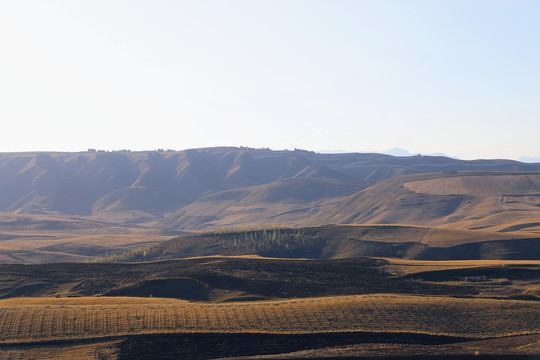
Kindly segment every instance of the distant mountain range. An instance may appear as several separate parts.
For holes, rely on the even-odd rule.
[[[399,147],[395,147],[385,151],[379,151],[375,153],[377,153],[394,156],[401,157],[405,157],[418,155],[427,156],[438,156],[447,157],[455,159],[459,159],[459,157],[449,155],[441,152],[431,153],[412,153],[405,149]],[[518,162],[531,163],[540,163],[540,157],[528,156],[522,156],[518,158]],[[320,150],[320,153],[332,154],[347,153],[347,151],[343,150]],[[360,153],[371,153],[368,151],[363,151]]]
[[[395,156],[411,156],[418,155],[420,154],[413,154],[406,150],[398,147],[396,147],[389,150],[381,152],[383,154]],[[457,157],[448,155],[440,152],[435,153],[421,154],[420,155],[425,156],[447,157],[455,159],[459,159]]]
[[[518,159],[520,162],[531,163],[540,163],[540,157],[523,156]]]
[[[411,153],[407,150],[397,147],[384,151],[376,152],[375,153],[401,157],[406,156],[424,155],[422,156],[440,156],[453,158],[458,160],[458,158],[454,156],[450,156],[440,152],[435,153],[423,154],[415,154]],[[347,153],[347,151],[343,150],[320,150],[319,153],[332,154],[338,154]],[[364,151],[360,153],[372,153],[374,152]],[[527,162],[532,162],[531,160]]]
[[[381,154],[348,153],[342,154],[320,154],[303,150],[279,151],[217,147],[181,151],[149,152],[21,153],[0,153],[0,211],[12,213],[81,216],[136,222],[159,221],[162,228],[191,229],[273,223],[310,224],[327,222],[390,221],[394,216],[373,215],[381,212],[382,203],[375,209],[366,207],[362,199],[369,194],[384,202],[401,199],[411,193],[411,188],[400,186],[405,181],[415,181],[416,177],[385,181],[402,175],[441,173],[430,178],[455,177],[455,171],[498,171],[531,172],[540,171],[540,164],[528,164],[510,160],[483,160],[467,161],[438,156],[419,156],[397,157]],[[450,202],[457,207],[473,195],[454,194]],[[423,204],[424,212],[430,199],[450,195],[429,194],[415,204],[419,207]],[[413,219],[412,213],[416,210],[409,212],[406,220],[425,225],[426,219],[436,217],[419,214],[422,221]],[[422,193],[415,182],[415,194]],[[445,207],[448,217],[452,212]],[[347,203],[355,209],[345,208]]]

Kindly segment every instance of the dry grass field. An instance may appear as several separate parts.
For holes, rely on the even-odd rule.
[[[470,171],[407,175],[384,180],[352,195],[308,219],[307,224],[335,223],[346,224],[356,223],[375,224],[410,224],[435,227],[440,226],[455,229],[478,229],[494,231],[520,231],[537,232],[540,225],[540,174],[536,172],[500,172]]]
[[[25,214],[4,213],[0,212],[0,263],[27,263],[68,262],[87,261],[98,255],[124,251],[135,248],[147,246],[168,240],[172,237],[159,234],[161,230],[150,226],[136,226],[119,222],[103,221],[72,216]]]
[[[70,262],[87,261],[93,259],[95,256],[118,252],[127,251],[131,249],[153,245],[170,239],[170,236],[149,235],[139,234],[83,235],[77,236],[61,234],[56,234],[47,239],[33,234],[19,234],[6,234],[6,236],[11,236],[11,240],[7,240],[0,242],[0,263],[24,263],[28,264],[50,262]]]
[[[487,229],[494,231],[525,231],[538,233],[540,229],[540,218],[539,214],[540,198],[540,175],[532,173],[526,174],[506,174],[457,176],[405,182],[405,188],[418,194],[424,194],[438,196],[466,196],[470,198],[471,202],[462,206],[455,211],[447,226],[454,228]]]
[[[118,353],[117,346],[120,341],[105,341],[101,342],[93,342],[89,344],[64,345],[58,346],[31,346],[16,348],[16,347],[0,349],[0,360],[50,360],[97,360],[95,359],[112,360],[117,359]]]
[[[384,258],[390,263],[384,267],[392,273],[397,275],[412,274],[420,272],[431,271],[445,270],[468,269],[489,267],[512,266],[531,266],[540,267],[540,260],[455,260],[441,261],[415,260],[392,258]]]
[[[192,303],[173,299],[102,297],[60,298],[16,298],[0,300],[0,359],[176,359],[180,358],[199,359],[226,358],[243,355],[278,354],[267,358],[312,358],[317,355],[327,358],[357,355],[394,355],[433,354],[473,354],[480,349],[486,353],[538,354],[540,327],[540,303],[533,301],[501,300],[382,294],[361,295],[235,303]]]
[[[531,301],[476,299],[402,295],[374,294],[337,297],[296,299],[277,301],[211,304],[186,302],[168,299],[132,299],[127,302],[125,298],[59,299],[13,299],[0,301],[0,332],[2,336],[1,344],[69,339],[103,338],[139,334],[181,332],[252,333],[276,333],[363,332],[415,333],[473,338],[486,338],[540,333],[540,303]]]
[[[540,187],[540,174],[536,173],[527,174],[522,173],[520,174],[505,174],[458,176],[449,176],[441,178],[411,181],[405,183],[405,187],[410,190],[420,193],[439,195],[446,195],[459,194],[475,196],[500,196],[508,192],[515,196],[532,195],[530,196],[538,195],[538,190]]]

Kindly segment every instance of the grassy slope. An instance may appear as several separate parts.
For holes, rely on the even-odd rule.
[[[334,258],[349,258],[361,256],[391,257],[432,260],[477,259],[540,259],[540,250],[536,234],[518,233],[499,233],[487,231],[457,230],[416,226],[384,225],[327,225],[327,226],[303,228],[275,228],[255,230],[212,232],[199,234],[184,235],[150,248],[143,252],[127,253],[118,259],[124,261],[134,261],[217,255],[258,255],[268,257],[325,259]]]
[[[533,231],[540,227],[540,173],[509,173],[472,171],[468,172],[420,174],[403,176],[376,183],[352,195],[345,197],[354,186],[363,187],[371,184],[366,182],[354,184],[336,180],[300,180],[280,182],[218,193],[202,198],[168,217],[162,224],[173,227],[204,228],[243,225],[285,224],[300,226],[307,224],[318,225],[328,223],[361,223],[412,224],[430,226],[442,225],[454,228],[482,229],[496,231],[528,230]],[[323,191],[333,183],[343,189],[340,193]],[[306,194],[310,194],[311,201],[307,201]]]
[[[170,236],[161,236],[161,230],[149,224],[145,226],[129,224],[118,224],[113,222],[70,216],[29,214],[0,213],[0,263],[34,263],[89,260],[99,254],[117,252],[150,245],[170,239]]]
[[[244,226],[267,226],[275,224],[301,225],[308,218],[341,201],[348,196],[373,184],[373,181],[358,181],[331,179],[288,179],[251,187],[229,190],[211,194],[201,198],[177,212],[167,215],[160,225],[164,227],[200,229],[233,227],[239,225]]]
[[[381,223],[412,224],[430,226],[442,225],[446,227],[492,230],[497,231],[508,229],[523,230],[536,230],[540,216],[540,173],[458,172],[456,173],[439,173],[403,176],[380,182],[351,196],[333,207],[328,207],[324,213],[317,214],[309,221],[314,224],[327,223]]]

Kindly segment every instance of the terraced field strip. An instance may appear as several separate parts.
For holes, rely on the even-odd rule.
[[[540,267],[540,260],[450,260],[442,261],[420,260],[415,260],[392,258],[379,258],[376,259],[381,259],[389,261],[389,264],[384,267],[392,272],[400,274],[412,274],[420,272],[430,271],[449,270],[468,269],[484,267],[507,266],[525,266],[530,268],[535,267],[535,268]]]
[[[109,337],[122,335],[176,332],[215,332],[236,333],[243,332],[266,333],[308,333],[342,331],[401,332],[481,338],[525,334],[540,333],[540,302],[530,301],[475,299],[464,299],[439,297],[385,295],[358,295],[350,296],[242,303],[211,304],[195,303],[158,299],[122,304],[109,298],[91,298],[86,305],[84,299],[76,299],[71,305],[67,299],[59,303],[45,299],[40,303],[32,300],[26,305],[23,297],[18,304],[0,302],[0,343],[18,342]]]

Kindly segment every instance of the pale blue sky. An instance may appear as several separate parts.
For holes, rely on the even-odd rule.
[[[159,148],[179,149],[222,145],[282,148],[337,149],[352,151],[383,151],[397,146],[415,153],[442,152],[462,158],[517,158],[524,155],[540,156],[540,2],[520,0],[332,1],[250,1],[19,1],[0,2],[0,117],[2,125],[0,151],[23,151],[38,150],[77,151],[89,148],[145,150]]]

